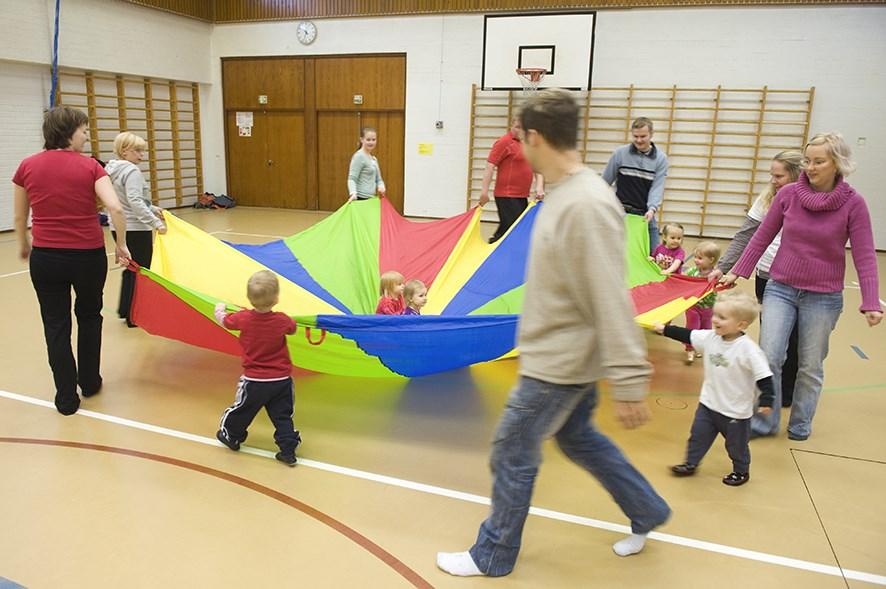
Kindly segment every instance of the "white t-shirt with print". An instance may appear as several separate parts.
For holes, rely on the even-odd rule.
[[[704,355],[704,381],[699,401],[710,409],[734,419],[746,419],[752,417],[757,394],[756,381],[772,375],[766,356],[754,340],[746,335],[742,335],[731,341],[726,341],[712,330],[692,330],[691,335],[692,346]]]
[[[760,258],[757,264],[756,269],[768,275],[772,263],[779,248],[781,236],[780,230]],[[747,213],[750,218],[758,222],[762,223],[767,211],[763,206],[762,197],[758,197],[755,201],[751,209]]]

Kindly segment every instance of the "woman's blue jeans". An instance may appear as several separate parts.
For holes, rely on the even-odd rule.
[[[798,370],[788,428],[789,434],[804,439],[811,434],[811,425],[822,389],[823,377],[823,363],[828,353],[830,335],[836,325],[843,308],[843,292],[821,293],[798,289],[770,279],[764,292],[762,312],[765,318],[761,325],[760,345],[767,356],[773,375],[775,393],[774,410],[768,415],[755,414],[750,425],[756,435],[773,435],[779,432],[780,411],[782,394],[781,385],[781,373],[792,329],[798,322]]]
[[[491,461],[493,484],[491,512],[480,528],[477,541],[469,551],[478,568],[487,576],[501,576],[512,572],[520,547],[523,528],[529,509],[534,483],[541,460],[541,444],[547,438],[554,435],[558,444],[567,457],[585,469],[603,485],[629,519],[634,533],[646,533],[665,522],[670,514],[670,508],[612,442],[592,426],[591,415],[597,403],[596,384],[562,385],[549,383],[522,376],[512,392],[494,437]]]

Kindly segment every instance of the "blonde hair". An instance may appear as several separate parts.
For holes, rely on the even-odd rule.
[[[403,283],[404,279],[403,275],[396,271],[387,271],[382,274],[380,278],[380,296],[386,296],[392,293],[394,288],[398,285]]]
[[[745,321],[750,325],[756,320],[759,314],[760,307],[755,298],[751,295],[743,291],[733,289],[725,292],[718,293],[716,304],[729,307],[739,321]]]
[[[279,283],[276,275],[272,272],[268,270],[262,270],[253,274],[249,279],[247,285],[247,297],[254,308],[265,309],[272,307],[277,301],[279,294]]]
[[[147,142],[142,137],[130,132],[122,132],[116,136],[113,146],[114,153],[117,157],[122,158],[125,151],[132,149],[136,151],[144,151],[147,147]]]
[[[829,154],[833,160],[840,176],[847,177],[856,170],[856,164],[851,159],[851,150],[841,134],[836,132],[826,132],[824,133],[819,133],[809,140],[804,148],[804,152],[810,146],[826,145]]]
[[[413,279],[405,283],[404,290],[404,298],[406,303],[410,304],[414,296],[423,290],[426,290],[426,287],[422,281],[415,279]]]
[[[672,222],[668,222],[662,224],[659,230],[659,236],[667,237],[669,230],[674,229],[678,229],[682,232],[685,232],[684,227],[679,223]]]
[[[781,163],[791,178],[791,182],[795,182],[798,179],[803,167],[803,153],[795,150],[781,151],[773,157],[773,161]],[[764,212],[768,211],[777,191],[770,181],[766,187],[760,194],[758,198],[762,205]]]
[[[721,253],[721,248],[716,243],[709,241],[703,241],[696,245],[694,252],[704,257],[711,259],[715,263],[719,260]]]

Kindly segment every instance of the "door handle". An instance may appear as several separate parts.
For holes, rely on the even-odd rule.
[[[274,165],[274,161],[270,159],[268,160],[267,161],[267,165],[270,166]]]

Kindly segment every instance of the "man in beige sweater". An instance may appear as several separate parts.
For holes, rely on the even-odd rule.
[[[545,89],[528,100],[521,113],[525,158],[547,180],[547,196],[534,225],[527,271],[524,307],[519,329],[520,379],[507,404],[493,440],[491,466],[494,480],[490,515],[481,525],[475,545],[467,552],[437,554],[437,565],[446,572],[460,576],[502,576],[511,573],[517,559],[544,439],[553,435],[565,454],[599,480],[630,520],[633,533],[612,547],[622,557],[642,551],[647,533],[667,520],[671,509],[609,439],[594,428],[590,417],[597,403],[596,380],[608,379],[618,418],[628,429],[641,425],[650,417],[644,400],[651,371],[642,334],[633,321],[633,308],[625,286],[623,244],[623,209],[609,186],[594,172],[584,167],[576,150],[578,107],[569,92]]]

